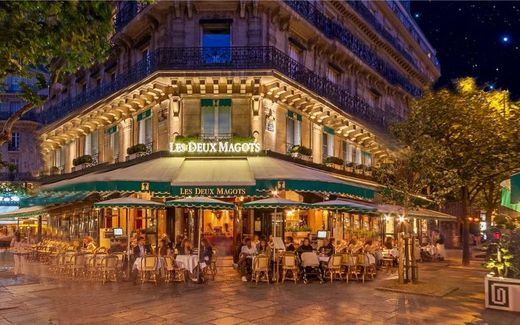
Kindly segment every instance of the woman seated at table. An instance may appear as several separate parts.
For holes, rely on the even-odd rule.
[[[245,246],[242,246],[240,255],[239,264],[240,268],[241,278],[243,282],[248,282],[247,277],[252,271],[252,262],[253,256],[257,254],[257,250],[255,246],[253,246],[250,238],[245,238]]]
[[[310,243],[310,240],[307,238],[305,238],[302,244],[302,245],[299,246],[297,250],[298,255],[301,256],[302,253],[307,252],[313,252],[314,250],[314,249]]]
[[[82,249],[87,251],[90,252],[94,252],[96,249],[96,247],[91,236],[86,236],[85,238],[84,236],[83,242]]]
[[[168,256],[169,250],[168,244],[166,239],[164,238],[159,241],[158,254],[159,256],[164,257]]]
[[[261,239],[257,247],[256,246],[257,252],[257,254],[263,254],[269,257],[270,259],[272,251],[272,250],[270,246],[266,240],[265,239]]]
[[[143,257],[147,255],[152,253],[152,250],[150,245],[146,244],[145,237],[141,236],[137,241],[137,245],[133,248],[133,252],[134,258]]]
[[[334,253],[334,247],[328,239],[324,239],[323,242],[323,244],[318,250],[319,255],[324,256],[332,256]]]
[[[193,250],[191,242],[189,239],[184,239],[182,245],[182,247],[178,250],[178,254],[181,255],[191,255],[193,254]]]
[[[201,259],[205,264],[209,265],[211,262],[213,254],[213,248],[209,242],[206,238],[203,238],[201,241]]]

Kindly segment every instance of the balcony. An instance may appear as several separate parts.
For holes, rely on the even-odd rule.
[[[411,83],[402,75],[389,64],[382,59],[366,44],[341,24],[338,23],[329,18],[318,9],[312,1],[305,1],[285,0],[285,3],[302,17],[319,30],[326,36],[331,39],[335,39],[342,44],[366,64],[377,72],[391,84],[400,87],[415,97],[420,97],[423,91]]]
[[[253,70],[264,69],[275,70],[333,103],[346,113],[365,121],[385,131],[391,123],[401,119],[397,114],[372,107],[361,98],[352,94],[345,88],[318,75],[276,48],[272,47],[250,47],[208,48],[193,47],[189,48],[160,48],[154,51],[150,55],[133,66],[126,72],[120,74],[112,81],[46,108],[43,112],[41,119],[42,123],[47,124],[55,122],[87,105],[92,104],[129,86],[142,80],[153,73],[159,71],[178,70],[182,71],[191,70]],[[224,53],[224,57],[220,59],[214,57],[219,53]],[[208,57],[213,57],[209,61]]]
[[[148,5],[148,3],[137,1],[121,1],[118,9],[116,15],[114,23],[115,31],[117,33],[121,31],[124,27]]]

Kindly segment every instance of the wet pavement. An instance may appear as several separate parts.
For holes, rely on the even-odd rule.
[[[61,280],[49,276],[45,266],[35,263],[29,266],[29,275],[14,279],[9,271],[0,272],[0,324],[205,324],[367,324],[520,324],[520,314],[489,310],[484,309],[483,277],[484,273],[476,263],[471,267],[460,267],[458,259],[443,263],[420,264],[420,277],[422,281],[434,281],[459,288],[443,298],[381,291],[376,289],[382,280],[396,275],[380,272],[376,280],[364,284],[355,282],[313,283],[258,284],[242,283],[234,270],[229,267],[222,267],[216,280],[203,285],[191,283],[133,285],[125,282],[103,284],[81,280]],[[3,264],[8,263],[8,257],[3,256]]]

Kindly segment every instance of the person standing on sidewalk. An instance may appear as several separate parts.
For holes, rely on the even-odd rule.
[[[23,275],[25,264],[25,251],[26,245],[24,241],[22,240],[21,235],[19,231],[17,231],[11,243],[11,246],[13,250],[14,256],[14,260],[15,264],[14,269],[14,276]]]

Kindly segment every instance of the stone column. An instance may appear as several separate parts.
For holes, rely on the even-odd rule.
[[[323,145],[322,143],[323,137],[322,132],[323,134],[322,128],[323,127],[319,125],[314,123],[312,125],[312,140],[313,162],[316,163],[322,163],[323,158],[322,149]]]
[[[182,131],[181,105],[181,97],[179,96],[169,95],[169,109],[168,113],[169,121],[169,142],[173,142],[175,136],[181,135]]]
[[[255,137],[255,141],[260,144],[260,145],[263,150],[263,135],[264,129],[262,121],[263,121],[262,102],[262,98],[259,94],[251,97],[251,134]]]

